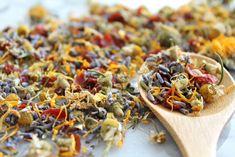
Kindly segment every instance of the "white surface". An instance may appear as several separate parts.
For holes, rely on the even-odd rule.
[[[26,13],[29,7],[35,4],[40,3],[47,6],[50,10],[64,19],[69,15],[83,15],[87,13],[85,0],[66,0],[62,1],[56,0],[7,0],[0,0],[0,28],[10,25],[11,26],[16,26],[21,23],[25,22]],[[164,145],[159,145],[150,143],[149,138],[149,133],[153,126],[140,126],[133,130],[128,130],[125,140],[124,145],[121,149],[113,149],[110,154],[110,156],[115,157],[153,157],[151,156],[160,157],[179,157],[181,156],[176,145],[169,135],[167,133],[167,141]],[[150,10],[154,12],[158,9],[164,6],[168,5],[175,8],[187,2],[189,0],[160,0],[156,1],[150,0],[142,0],[144,1],[136,0],[100,0],[100,2],[111,5],[115,3],[121,3],[127,5],[128,7],[135,8],[141,5],[147,6]],[[229,124],[225,128],[224,132],[222,134],[219,141],[217,155],[219,157],[234,157],[235,151],[234,147],[235,143],[235,118],[233,117]],[[99,157],[102,155],[102,151],[104,147],[101,145],[95,150],[95,157]],[[7,2],[7,6],[3,12],[2,10],[1,1],[4,6]],[[158,121],[158,125],[160,125]]]

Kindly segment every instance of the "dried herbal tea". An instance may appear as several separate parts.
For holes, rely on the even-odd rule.
[[[0,70],[0,131],[0,141],[2,144],[0,148],[4,155],[12,155],[17,154],[17,147],[24,142],[29,142],[29,149],[26,151],[25,156],[73,156],[91,153],[89,149],[81,145],[81,139],[85,140],[87,144],[92,141],[105,141],[107,145],[105,152],[106,154],[112,146],[119,146],[123,145],[125,133],[129,125],[137,125],[132,121],[137,118],[139,123],[150,112],[144,107],[138,91],[132,80],[140,67],[144,61],[145,53],[141,46],[131,41],[128,36],[126,30],[120,30],[116,28],[115,24],[104,16],[97,17],[93,16],[82,18],[75,18],[71,19],[67,22],[63,22],[58,19],[51,16],[47,10],[41,6],[36,6],[29,10],[30,21],[31,25],[22,25],[17,28],[6,27],[0,34]],[[103,29],[102,24],[108,22],[109,29]]]
[[[177,47],[173,47],[158,54],[153,55],[146,59],[145,65],[147,69],[145,74],[143,74],[140,85],[146,92],[147,97],[152,103],[156,104],[160,104],[172,110],[176,110],[184,114],[194,113],[198,113],[203,109],[206,104],[211,102],[223,94],[223,85],[219,85],[223,77],[222,73],[221,66],[216,65],[209,63],[205,61],[192,61],[190,57],[182,53],[182,51]]]
[[[202,54],[213,58],[218,60],[217,54],[220,55],[226,67],[230,69],[234,69],[235,62],[234,46],[235,24],[233,19],[235,14],[234,9],[229,9],[229,2],[224,3],[223,1],[222,5],[217,1],[208,1],[208,3],[200,4],[194,4],[197,2],[192,2],[181,7],[175,10],[169,7],[165,7],[161,9],[157,16],[163,24],[174,28],[181,35],[178,39],[178,44],[180,44],[182,49],[186,51],[194,52]],[[171,30],[168,34],[173,34]],[[171,38],[174,40],[175,38]]]
[[[124,141],[125,133],[128,128],[133,128],[140,122],[148,122],[149,109],[145,108],[135,84],[135,76],[144,62],[148,63],[149,73],[144,75],[141,84],[148,94],[148,99],[155,103],[160,103],[173,110],[178,110],[185,114],[202,110],[205,104],[221,94],[220,90],[221,86],[217,85],[222,74],[219,68],[203,62],[195,64],[191,63],[189,58],[178,56],[172,46],[178,45],[184,51],[191,51],[219,58],[214,54],[219,54],[227,67],[234,68],[234,41],[233,37],[235,33],[234,12],[226,8],[229,2],[222,4],[196,4],[190,3],[175,10],[169,7],[164,7],[157,13],[152,13],[142,6],[136,9],[130,9],[122,5],[106,6],[91,4],[89,16],[81,17],[72,17],[65,21],[53,16],[47,9],[39,5],[32,7],[29,11],[29,25],[21,25],[16,28],[6,27],[0,33],[0,155],[13,156],[18,153],[18,146],[25,142],[29,144],[25,156],[83,156],[92,154],[93,148],[87,148],[80,143],[82,138],[88,143],[92,141],[105,141],[107,145],[106,154],[112,146],[121,146]],[[164,132],[159,131],[152,136],[153,142],[162,143],[166,140]]]

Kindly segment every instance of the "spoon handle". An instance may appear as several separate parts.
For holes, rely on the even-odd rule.
[[[216,157],[216,148],[218,139],[222,130],[228,119],[225,115],[224,118],[220,119],[221,116],[223,116],[222,114],[218,116],[210,115],[212,116],[195,117],[191,117],[178,115],[172,116],[173,115],[169,111],[161,110],[159,113],[158,110],[154,110],[154,106],[153,108],[151,108],[153,112],[159,119],[167,129],[170,133],[171,135],[174,139],[183,156],[184,157]],[[228,113],[229,116],[233,115],[230,113]]]
[[[200,145],[200,142],[197,143],[199,144],[195,146],[195,148],[190,147],[190,148],[186,146],[183,151],[182,149],[181,152],[183,156],[184,157],[216,157],[216,145],[210,145],[206,146]]]
[[[216,150],[217,142],[222,131],[225,125],[231,117],[235,110],[235,86],[233,86],[225,96],[221,97],[219,103],[223,105],[227,104],[222,111],[218,112],[215,114],[210,114],[206,116],[196,117],[192,117],[172,116],[168,113],[163,114],[166,116],[167,114],[168,120],[164,119],[155,109],[154,113],[159,116],[160,119],[174,138],[181,152],[184,157],[216,157]]]
[[[180,128],[173,128],[171,132],[181,152],[184,157],[216,157],[216,147],[220,132],[221,129],[217,126],[215,121],[206,120],[202,119],[197,119],[196,121],[192,122],[193,121],[191,118],[190,122],[186,123],[184,123],[188,125],[182,129]],[[210,123],[209,125],[206,125],[206,121]],[[212,125],[213,122],[216,125]]]

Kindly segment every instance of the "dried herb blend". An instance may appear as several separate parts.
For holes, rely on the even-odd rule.
[[[28,142],[28,150],[24,156],[72,156],[88,154],[93,151],[81,146],[81,138],[88,142],[96,140],[106,142],[107,146],[106,153],[113,145],[122,146],[128,125],[134,126],[141,121],[148,121],[150,113],[144,106],[133,80],[145,60],[149,65],[150,73],[143,77],[142,86],[146,91],[150,100],[155,103],[160,102],[164,105],[174,110],[178,110],[184,113],[199,112],[205,104],[221,94],[217,89],[221,87],[216,85],[219,81],[220,69],[206,63],[192,64],[188,58],[181,57],[170,53],[174,49],[167,49],[177,44],[182,50],[198,52],[213,57],[218,53],[227,67],[232,68],[234,63],[234,55],[232,50],[234,46],[234,13],[221,5],[198,5],[188,4],[176,10],[167,7],[163,8],[156,14],[152,14],[144,6],[134,10],[118,5],[112,7],[96,5],[92,5],[90,9],[91,15],[80,18],[73,17],[64,22],[50,14],[43,6],[35,6],[29,10],[29,25],[22,25],[17,28],[7,27],[1,31],[0,36],[0,143],[0,155],[15,156],[18,152],[18,147],[21,143]],[[153,142],[161,143],[165,141],[165,134],[161,131],[152,135]]]
[[[223,77],[220,66],[209,63],[205,61],[201,61],[193,62],[187,55],[183,55],[181,51],[177,47],[173,47],[158,54],[153,55],[146,60],[147,73],[143,75],[140,84],[142,88],[146,91],[147,98],[154,104],[160,104],[172,110],[177,110],[184,114],[194,113],[195,114],[199,113],[203,109],[206,104],[211,102],[223,94],[223,86],[219,85]]]

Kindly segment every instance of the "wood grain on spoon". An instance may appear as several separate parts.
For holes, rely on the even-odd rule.
[[[200,116],[194,117],[190,116],[186,116],[178,112],[172,112],[168,109],[165,108],[160,105],[155,105],[149,101],[144,90],[143,90],[139,84],[139,89],[140,93],[147,105],[157,117],[163,124],[173,137],[181,152],[184,157],[216,157],[216,148],[218,139],[226,123],[228,122],[235,110],[235,90],[234,81],[232,77],[227,70],[224,70],[224,76],[223,80],[221,84],[225,86],[225,89],[231,88],[225,94],[213,102],[207,105],[200,114]],[[214,60],[204,56],[196,54],[189,54],[192,59],[200,60],[204,60],[210,63],[219,64]]]

